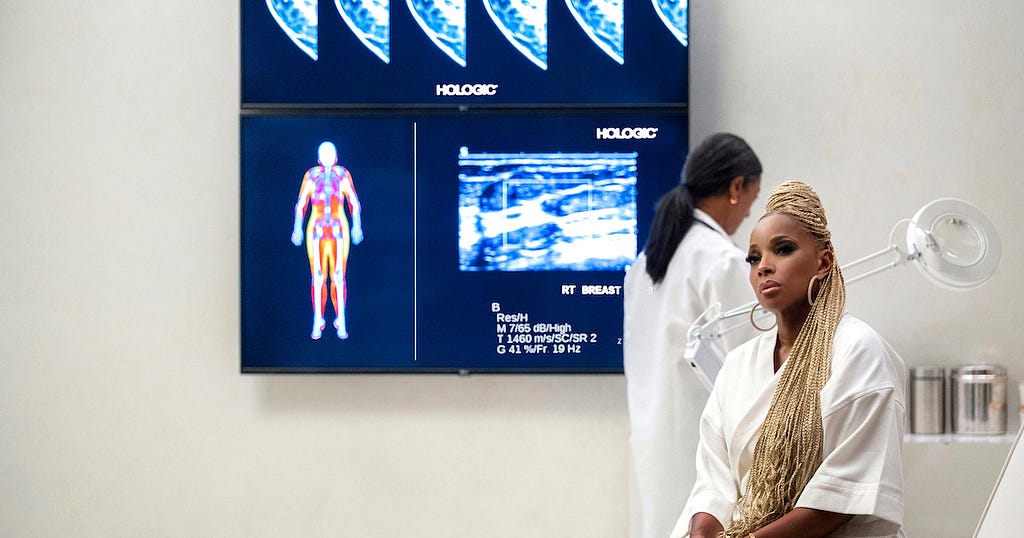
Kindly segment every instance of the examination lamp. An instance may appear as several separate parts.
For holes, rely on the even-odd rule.
[[[890,232],[888,247],[842,266],[843,273],[851,276],[853,268],[875,260],[889,258],[888,263],[846,278],[848,284],[909,262],[913,263],[927,279],[943,288],[960,291],[979,287],[996,271],[1001,252],[999,239],[993,224],[979,209],[967,202],[956,198],[939,198],[925,205],[911,218],[898,221]],[[720,329],[725,320],[747,314],[757,306],[753,316],[757,318],[770,315],[754,301],[722,313],[720,303],[716,303],[701,314],[689,328],[684,358],[707,389],[711,389],[724,361],[724,354],[719,343],[721,335],[746,325],[746,320]],[[906,224],[905,244],[898,243],[894,238],[898,229]]]

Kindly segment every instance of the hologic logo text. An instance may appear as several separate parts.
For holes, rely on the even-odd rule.
[[[658,127],[628,127],[624,128],[610,127],[596,129],[596,138],[599,140],[629,140],[652,139],[657,137]]]
[[[435,91],[437,96],[491,96],[497,94],[498,84],[435,84]]]

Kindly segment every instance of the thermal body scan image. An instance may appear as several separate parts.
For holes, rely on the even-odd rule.
[[[637,180],[637,153],[471,153],[464,147],[459,156],[459,259],[461,271],[623,270],[635,258],[637,246],[636,184]]]
[[[301,246],[304,238],[311,272],[311,294],[313,314],[311,338],[315,340],[320,338],[325,327],[325,311],[328,293],[336,316],[333,325],[339,338],[348,339],[345,314],[347,291],[345,278],[346,266],[351,245],[361,243],[363,236],[361,224],[361,208],[350,172],[338,163],[337,150],[333,143],[326,141],[318,147],[318,164],[308,170],[303,177],[295,206],[293,230],[291,240],[295,246]],[[308,211],[309,215],[304,233],[301,227]],[[351,222],[343,210],[347,204]]]

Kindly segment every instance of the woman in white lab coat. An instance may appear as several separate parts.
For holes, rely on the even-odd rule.
[[[903,510],[901,446],[904,429],[904,363],[892,348],[869,326],[845,312],[845,282],[836,260],[821,201],[811,188],[800,182],[784,182],[769,196],[766,213],[752,231],[748,254],[750,283],[762,307],[775,314],[777,325],[729,353],[701,418],[696,482],[673,536],[728,537],[902,536]]]
[[[630,503],[630,535],[636,538],[664,538],[674,526],[694,480],[693,460],[697,443],[696,427],[708,393],[683,361],[687,329],[703,311],[717,302],[727,309],[753,301],[743,252],[729,239],[748,215],[760,188],[761,162],[743,138],[721,132],[702,141],[687,157],[680,184],[660,198],[644,251],[629,270],[624,282],[624,363],[630,423],[631,488]],[[727,347],[740,343],[741,335],[724,342]]]

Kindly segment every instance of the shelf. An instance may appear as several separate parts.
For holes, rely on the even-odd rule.
[[[946,434],[906,434],[904,437],[904,444],[927,443],[939,443],[943,444],[962,443],[1001,443],[1010,444],[1017,438],[1017,431],[1012,431],[1005,434],[991,435]]]

